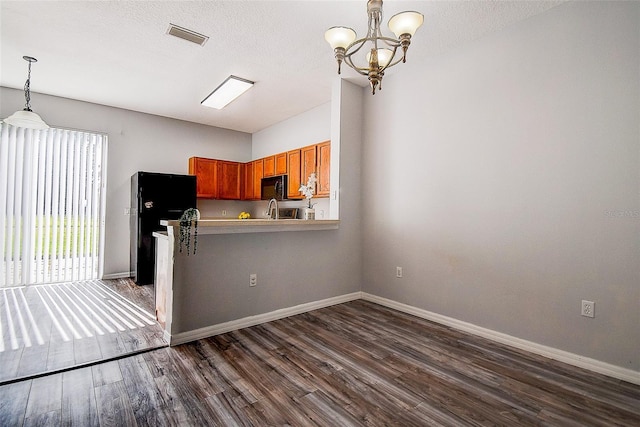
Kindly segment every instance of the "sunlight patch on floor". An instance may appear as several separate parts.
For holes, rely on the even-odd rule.
[[[43,339],[43,334],[51,334],[51,339],[66,341],[83,339],[118,331],[132,330],[156,324],[154,315],[118,294],[102,283],[97,281],[88,281],[1,288],[0,305],[0,352],[38,345],[43,345],[47,340]]]

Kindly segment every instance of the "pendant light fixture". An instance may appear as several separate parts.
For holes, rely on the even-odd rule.
[[[40,117],[40,116],[31,110],[30,101],[30,87],[31,65],[32,63],[37,62],[37,59],[29,56],[23,56],[23,59],[28,62],[28,77],[24,85],[25,99],[25,108],[16,112],[2,121],[5,123],[13,126],[34,129],[48,129],[49,127]]]
[[[382,90],[382,79],[386,69],[395,65],[401,61],[406,63],[406,53],[411,42],[411,38],[424,21],[424,17],[421,13],[413,11],[407,11],[396,14],[389,20],[388,25],[397,38],[383,36],[380,29],[380,24],[382,20],[382,0],[368,0],[367,4],[368,22],[367,36],[356,40],[357,35],[353,29],[346,27],[333,27],[325,32],[325,38],[334,50],[335,57],[338,63],[338,74],[341,74],[341,66],[343,62],[362,75],[367,75],[374,95],[377,89]],[[362,64],[366,59],[366,65],[357,65],[354,60],[354,55],[362,50],[361,55],[367,57],[361,58]],[[396,52],[399,47],[403,48],[401,57],[396,58]],[[369,41],[368,48],[363,49]]]

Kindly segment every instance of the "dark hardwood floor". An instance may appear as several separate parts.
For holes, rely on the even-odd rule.
[[[367,302],[359,300],[209,338],[173,348],[164,348],[117,360],[0,387],[0,425],[114,425],[118,426],[167,425],[263,426],[268,425],[319,426],[467,426],[515,426],[538,425],[561,426],[640,426],[640,386],[624,382],[515,349]]]
[[[0,384],[6,382],[93,363],[148,349],[167,345],[163,338],[163,330],[155,320],[153,286],[138,286],[128,279],[119,279],[36,285],[0,289]]]

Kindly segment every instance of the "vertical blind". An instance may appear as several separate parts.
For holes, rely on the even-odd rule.
[[[95,279],[102,277],[103,262],[107,139],[106,135],[72,130],[56,129],[35,130],[16,127],[0,122],[0,286],[13,286],[29,284]]]

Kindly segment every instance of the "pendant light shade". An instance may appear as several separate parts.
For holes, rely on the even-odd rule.
[[[330,45],[333,49],[340,48],[346,49],[356,38],[356,33],[353,29],[345,27],[333,27],[325,32],[325,39]]]
[[[27,80],[24,85],[25,99],[25,108],[16,112],[7,118],[3,120],[4,123],[18,127],[36,129],[48,129],[49,127],[40,117],[40,116],[31,110],[30,101],[30,86],[31,64],[38,61],[37,59],[29,56],[23,56],[23,59],[29,63]]]
[[[385,48],[377,48],[377,56],[378,66],[386,68],[393,58],[393,51],[389,49]],[[371,52],[366,54],[367,63],[371,64]]]
[[[18,127],[36,129],[48,129],[49,127],[40,117],[40,116],[32,111],[28,110],[20,110],[17,111],[7,118],[2,121],[5,123],[14,126]]]
[[[402,12],[395,15],[389,20],[388,25],[391,31],[399,38],[404,34],[414,35],[417,29],[423,24],[424,18],[422,14],[414,11],[405,11],[407,12]]]

